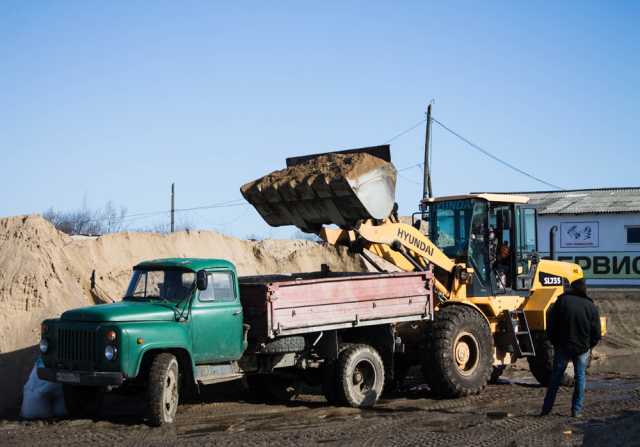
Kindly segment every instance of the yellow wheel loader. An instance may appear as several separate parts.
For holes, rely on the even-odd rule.
[[[549,383],[554,349],[545,336],[547,313],[557,298],[572,281],[583,277],[582,269],[576,264],[543,259],[537,254],[536,211],[524,196],[497,194],[472,194],[426,199],[421,202],[421,211],[414,214],[412,224],[400,222],[396,213],[395,196],[396,171],[390,160],[389,146],[288,158],[286,168],[244,185],[241,189],[243,195],[271,226],[294,225],[304,231],[317,234],[329,244],[347,246],[352,252],[359,253],[381,272],[391,267],[404,271],[433,270],[434,282],[437,297],[435,319],[416,329],[424,336],[424,342],[413,352],[405,350],[397,355],[395,366],[397,383],[409,365],[421,364],[425,380],[434,394],[444,397],[456,397],[479,393],[489,381],[496,380],[506,366],[523,357],[527,358],[532,373],[543,386]]]

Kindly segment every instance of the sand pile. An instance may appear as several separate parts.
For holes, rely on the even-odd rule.
[[[360,259],[347,254],[346,250],[301,240],[285,241],[245,241],[209,231],[180,232],[169,235],[150,233],[118,233],[95,238],[73,238],[56,230],[50,223],[37,215],[0,219],[0,375],[3,379],[0,390],[4,398],[0,400],[0,411],[15,404],[20,389],[36,354],[33,347],[39,340],[40,324],[43,319],[57,316],[67,309],[120,299],[127,285],[132,266],[142,260],[165,257],[207,257],[227,259],[235,263],[240,275],[275,273],[290,273],[319,270],[321,264],[326,263],[335,271],[364,271],[365,266]],[[91,275],[95,271],[96,288],[91,288]]]

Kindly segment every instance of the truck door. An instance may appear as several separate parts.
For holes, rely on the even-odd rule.
[[[227,270],[208,271],[208,288],[199,292],[193,303],[191,315],[193,355],[196,363],[215,363],[236,360],[241,357],[243,350],[243,316],[234,272]]]

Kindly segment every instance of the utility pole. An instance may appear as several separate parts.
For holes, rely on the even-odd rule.
[[[431,198],[432,196],[431,174],[429,160],[431,128],[431,118],[432,104],[429,104],[427,110],[426,130],[425,139],[424,167],[423,192],[423,198]]]
[[[173,234],[174,230],[174,226],[175,218],[174,220],[175,214],[175,183],[172,182],[171,189],[171,215],[170,230]]]

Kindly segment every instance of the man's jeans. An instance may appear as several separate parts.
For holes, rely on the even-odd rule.
[[[555,351],[552,375],[550,383],[545,396],[542,412],[546,413],[550,412],[553,407],[556,397],[557,392],[562,380],[569,361],[573,362],[575,375],[575,382],[572,403],[572,415],[577,415],[581,413],[584,399],[585,389],[585,381],[586,369],[589,358],[589,351],[582,354],[573,356],[566,353],[557,348]]]

